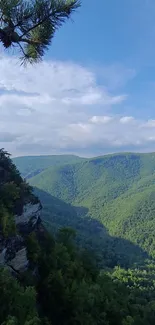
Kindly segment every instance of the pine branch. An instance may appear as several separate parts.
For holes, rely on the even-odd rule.
[[[21,35],[21,39],[27,34],[29,33],[36,28],[41,25],[49,19],[49,18],[53,18],[55,24],[57,21],[57,24],[59,19],[59,26],[63,23],[65,18],[69,18],[71,12],[79,7],[80,7],[81,3],[79,0],[73,0],[68,4],[64,4],[64,1],[61,1],[60,6],[58,6],[53,9],[52,8],[52,0],[51,3],[51,7],[49,8],[49,12],[44,18],[39,20],[38,23],[35,24],[24,33]]]
[[[21,44],[20,43],[19,41],[18,43],[17,43],[23,53],[24,56],[26,56],[26,53],[25,53],[23,48]]]
[[[34,60],[41,59],[50,44],[53,37],[57,28],[61,26],[65,20],[70,18],[71,13],[81,5],[80,0],[0,0],[0,42],[2,42],[4,47],[8,48],[16,44],[20,47],[20,49],[23,54],[25,59]],[[21,43],[25,44],[23,47]]]

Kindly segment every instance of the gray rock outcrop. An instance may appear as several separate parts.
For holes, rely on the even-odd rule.
[[[17,231],[17,235],[8,238],[4,238],[4,236],[0,234],[0,266],[7,266],[15,272],[21,272],[27,269],[29,264],[28,260],[27,259],[27,255],[25,241],[26,236],[36,229],[37,227],[41,222],[41,210],[42,208],[40,203],[39,202],[35,204],[29,203],[23,206],[23,211],[21,215],[16,215],[15,218],[16,227]]]

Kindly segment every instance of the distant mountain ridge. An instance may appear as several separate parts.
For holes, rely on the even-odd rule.
[[[78,162],[84,159],[77,156],[71,155],[43,155],[39,156],[27,156],[17,157],[12,159],[15,164],[20,171],[21,175],[27,179],[32,177],[38,174],[42,171],[51,166],[59,165],[62,164]]]
[[[83,218],[92,218],[97,220],[106,228],[110,235],[126,239],[140,247],[154,258],[155,256],[155,157],[155,153],[144,154],[128,153],[122,153],[118,154],[113,154],[89,159],[70,156],[64,156],[56,158],[50,158],[48,162],[44,160],[44,164],[41,165],[40,158],[35,157],[35,166],[34,171],[41,168],[45,169],[29,179],[30,184],[58,199],[77,207],[85,208],[88,212],[83,215]],[[50,212],[51,214],[51,226],[53,221],[52,212],[52,205],[42,203],[46,211],[45,216],[50,223]],[[27,165],[27,157],[22,157],[23,160],[22,171],[18,163],[17,166],[22,173],[26,175],[27,169],[24,170],[24,164]],[[63,225],[68,222],[65,216],[61,221]],[[40,198],[42,201],[42,195],[40,194]],[[62,216],[63,214],[63,206],[62,208]]]

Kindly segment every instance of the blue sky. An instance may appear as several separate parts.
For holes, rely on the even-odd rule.
[[[119,75],[119,67],[121,64],[120,73],[123,74],[122,68],[124,68],[124,75],[120,76],[124,79],[124,84],[116,85],[127,92],[130,97],[125,105],[134,107],[128,107],[128,112],[135,114],[140,117],[154,117],[154,103],[151,102],[155,99],[154,91],[155,81],[155,2],[152,0],[116,0],[99,0],[95,1],[91,0],[83,0],[81,9],[74,17],[74,23],[70,22],[63,27],[57,34],[49,54],[53,58],[63,60],[73,60],[85,66],[101,69],[106,66],[112,66]],[[130,69],[135,72],[134,77],[128,80],[130,73],[126,75],[126,69]],[[100,83],[104,82],[104,76],[97,75]],[[114,77],[115,70],[108,77],[117,79],[117,76]]]
[[[18,60],[13,55],[1,52],[0,73],[0,144],[14,155],[72,153],[87,156],[99,155],[112,152],[125,151],[149,152],[155,150],[155,0],[83,0],[81,8],[72,17],[72,21],[68,21],[56,34],[49,51],[46,55],[43,62],[34,67],[30,66],[26,69],[18,64]]]

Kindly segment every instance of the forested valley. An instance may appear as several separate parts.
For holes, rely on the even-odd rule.
[[[59,198],[53,197],[43,190],[33,189],[27,182],[23,181],[17,169],[7,153],[2,150],[0,162],[1,170],[1,239],[7,240],[12,236],[18,235],[18,228],[15,224],[13,216],[19,208],[19,200],[30,198],[33,203],[39,202],[34,194],[38,191],[38,195],[43,198],[43,207],[41,224],[26,235],[25,240],[28,262],[28,268],[17,274],[12,273],[5,265],[1,267],[0,276],[0,294],[1,300],[0,323],[7,325],[21,324],[25,325],[50,324],[110,324],[120,324],[124,325],[131,324],[155,324],[155,264],[153,254],[149,254],[149,250],[134,240],[126,239],[123,235],[115,237],[102,222],[90,213],[88,217],[88,205],[82,208],[63,201]],[[98,158],[96,163],[92,160],[94,170],[99,159],[102,171],[109,167],[104,165],[104,161],[116,159],[120,162],[120,156],[127,170],[127,162],[130,168],[123,177],[127,177],[125,187],[128,193],[134,186],[132,178],[139,177],[139,182],[135,184],[143,183],[140,193],[147,188],[151,189],[148,184],[151,180],[149,174],[153,175],[153,161],[148,172],[144,167],[144,160],[142,165],[136,163],[136,171],[134,170],[135,156],[129,155]],[[35,177],[40,177],[45,173],[49,173],[52,168],[62,169],[62,163],[59,168],[57,163],[57,167],[48,167],[43,171],[39,171]],[[110,190],[106,189],[112,199],[112,203],[118,200]],[[79,171],[79,167],[75,161],[70,164],[74,169]],[[142,177],[139,176],[139,165],[143,170]],[[63,169],[68,170],[69,166],[65,161]],[[89,166],[88,161],[81,161],[84,166]],[[99,172],[94,171],[93,175],[97,178]],[[65,178],[67,174],[58,173],[61,177]],[[124,187],[119,192],[124,195]],[[153,221],[153,208],[150,214]],[[138,213],[137,220],[143,215]],[[143,159],[151,159],[144,155]],[[102,193],[100,188],[99,192],[100,198]],[[119,177],[116,173],[112,177]],[[105,195],[107,203],[109,197]],[[150,228],[150,235],[154,230]],[[145,182],[141,179],[144,175]],[[122,176],[122,165],[120,168]],[[89,189],[91,190],[89,178]],[[96,253],[99,248],[99,255]],[[132,159],[132,169],[130,165]],[[153,253],[153,243],[151,251]],[[117,214],[115,222],[117,223]],[[112,162],[108,163],[113,166]]]

